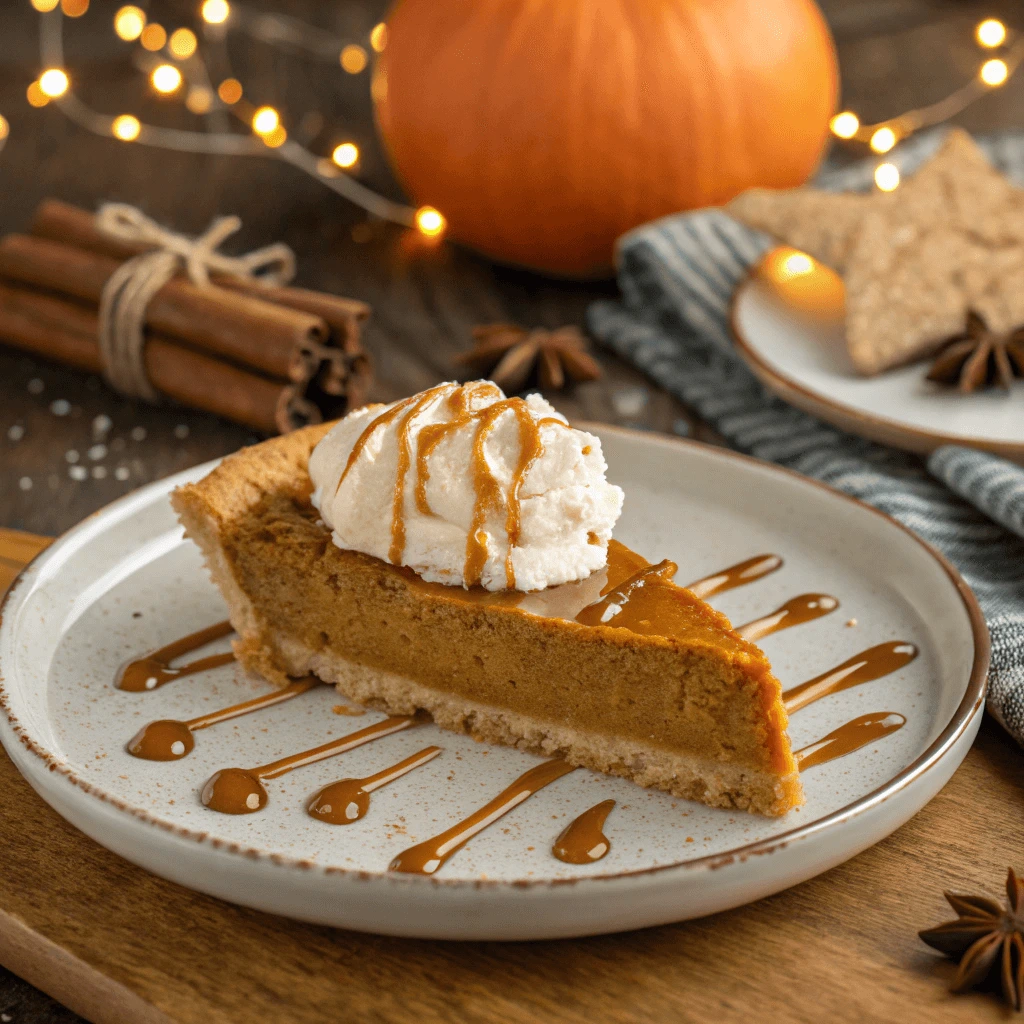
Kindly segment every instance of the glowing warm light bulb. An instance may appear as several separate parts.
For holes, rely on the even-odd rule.
[[[49,102],[49,98],[43,92],[38,81],[34,81],[28,87],[26,91],[27,99],[30,105],[37,108],[44,107]]]
[[[197,86],[190,89],[187,95],[185,103],[188,110],[195,114],[206,114],[211,108],[213,100],[212,92],[208,89],[204,87]]]
[[[52,68],[45,71],[39,78],[39,88],[46,97],[51,99],[60,97],[66,93],[69,87],[69,80],[67,74],[61,69]]]
[[[840,138],[847,139],[852,139],[856,134],[860,126],[859,118],[853,113],[849,111],[845,111],[836,115],[831,119],[830,126],[832,133]]]
[[[119,9],[114,17],[114,29],[119,38],[125,41],[134,41],[141,36],[146,26],[146,15],[138,6],[128,5]]]
[[[983,83],[991,87],[996,87],[1001,85],[1007,80],[1009,72],[1006,62],[998,58],[994,58],[985,62],[978,73]]]
[[[230,14],[230,8],[227,0],[205,0],[201,9],[201,15],[206,22],[212,24],[222,24],[227,20]]]
[[[176,91],[182,84],[182,76],[179,70],[172,65],[162,64],[153,69],[151,76],[151,81],[154,89],[161,94],[170,94]]]
[[[276,131],[280,124],[280,118],[278,112],[273,108],[268,106],[264,106],[257,109],[252,118],[252,125],[253,129],[257,134],[264,135],[268,135]]]
[[[9,123],[3,115],[0,115],[0,143],[8,137],[10,129]]]
[[[269,132],[261,135],[261,138],[265,145],[271,148],[276,148],[284,144],[287,138],[287,133],[284,127],[279,124],[276,128]]]
[[[332,159],[335,164],[342,168],[351,168],[356,164],[359,158],[359,151],[357,146],[350,142],[345,142],[337,146],[332,153]]]
[[[891,150],[895,144],[897,140],[895,132],[890,127],[881,127],[872,134],[870,141],[870,146],[873,151],[880,154],[885,153]]]
[[[340,62],[343,69],[350,74],[356,74],[364,70],[368,62],[368,58],[365,50],[360,46],[356,44],[348,44],[342,50],[340,56]]]
[[[381,22],[374,26],[370,33],[369,39],[371,46],[375,52],[382,52],[385,48],[387,44],[388,31],[385,23]]]
[[[229,105],[234,105],[242,98],[243,90],[240,82],[234,78],[228,78],[221,82],[217,90],[218,95],[222,102]]]
[[[62,13],[66,16],[74,18],[82,16],[88,11],[90,0],[60,0]]]
[[[443,215],[433,207],[427,206],[422,206],[415,212],[415,225],[422,234],[428,237],[438,237],[443,233],[446,227],[446,221]]]
[[[890,192],[896,189],[900,182],[900,176],[898,168],[893,163],[882,163],[876,169],[874,175],[875,183],[880,190],[886,192]]]
[[[35,10],[41,13],[47,13],[53,11],[58,5],[61,0],[31,0],[32,6]]]
[[[168,42],[169,49],[173,57],[180,60],[186,60],[194,54],[198,46],[196,34],[187,28],[179,28],[172,33]]]
[[[163,48],[167,41],[167,34],[165,29],[158,23],[154,22],[146,25],[140,36],[140,44],[147,50],[151,52],[156,52]]]
[[[117,116],[112,123],[111,130],[113,135],[120,140],[128,142],[137,139],[140,133],[141,127],[139,120],[135,117],[127,114]]]
[[[1007,32],[1005,26],[1000,20],[992,18],[981,21],[976,28],[975,34],[978,44],[987,48],[994,48],[1000,46],[1006,40]]]

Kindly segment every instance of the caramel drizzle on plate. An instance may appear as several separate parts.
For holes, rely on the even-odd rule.
[[[130,692],[146,692],[160,687],[173,680],[225,665],[235,660],[234,654],[230,652],[208,656],[175,668],[171,668],[171,662],[233,632],[231,622],[225,621],[195,632],[123,665],[119,670],[115,679],[115,687]]]
[[[747,641],[754,642],[767,636],[822,617],[836,610],[839,606],[839,600],[827,594],[811,593],[794,597],[773,612],[736,628],[736,632]]]
[[[230,768],[219,770],[206,782],[201,794],[202,803],[213,810],[231,814],[245,814],[257,811],[266,805],[269,796],[261,780],[275,778],[296,769],[342,753],[420,724],[422,720],[412,716],[393,716],[373,725],[313,748],[302,751],[258,767],[248,769]]]
[[[608,799],[589,808],[572,821],[559,835],[552,846],[552,853],[555,858],[566,863],[577,864],[587,864],[596,862],[606,856],[611,848],[610,842],[602,831],[605,821],[617,802],[613,799]]]
[[[716,574],[702,578],[687,585],[685,589],[688,589],[699,598],[706,600],[710,597],[756,581],[782,568],[783,560],[780,556],[772,554],[762,554],[740,562],[727,568]]]
[[[443,832],[402,852],[390,862],[389,871],[427,875],[433,874],[473,837],[534,794],[553,782],[576,769],[561,759],[553,759],[536,766],[523,774],[490,801],[462,820]]]
[[[437,757],[442,751],[442,747],[430,746],[369,777],[342,779],[323,788],[312,798],[307,806],[307,813],[312,817],[330,824],[341,825],[349,824],[364,817],[370,808],[370,793],[393,782]]]
[[[165,761],[178,760],[188,755],[194,748],[193,732],[247,714],[290,700],[321,684],[314,676],[295,681],[285,687],[186,721],[172,720],[156,720],[145,725],[126,745],[126,749],[134,756],[148,760]]]
[[[462,428],[474,429],[470,473],[474,489],[474,504],[468,533],[463,574],[465,587],[479,585],[488,556],[488,535],[485,528],[489,516],[504,509],[507,544],[505,560],[506,589],[516,586],[512,555],[521,535],[521,513],[520,490],[528,471],[543,451],[540,429],[546,425],[569,426],[561,420],[550,416],[535,421],[524,399],[503,397],[482,409],[472,410],[473,399],[498,398],[500,390],[491,382],[477,381],[460,386],[444,384],[397,403],[371,421],[356,440],[336,487],[337,494],[357,460],[375,433],[402,417],[398,427],[398,461],[392,503],[391,543],[388,556],[390,563],[401,566],[406,542],[405,519],[405,490],[409,470],[413,467],[412,426],[417,416],[437,401],[444,400],[449,419],[421,427],[415,458],[414,500],[419,513],[433,515],[425,490],[430,477],[429,457],[441,442]],[[508,488],[503,488],[491,471],[485,452],[487,437],[503,414],[512,411],[519,429],[519,457]]]
[[[813,743],[793,753],[800,771],[823,764],[853,752],[874,741],[897,731],[905,725],[906,719],[903,715],[893,712],[875,712],[860,716],[834,730]]]
[[[881,644],[863,651],[837,666],[783,693],[783,700],[786,711],[791,714],[815,701],[861,684],[875,680],[896,671],[913,661],[919,653],[915,645],[900,640]]]

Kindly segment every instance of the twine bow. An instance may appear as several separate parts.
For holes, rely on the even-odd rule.
[[[124,395],[156,402],[158,395],[146,374],[144,354],[146,312],[151,299],[182,269],[196,287],[209,287],[211,272],[271,285],[285,285],[295,274],[295,255],[284,243],[271,244],[235,258],[216,251],[222,243],[242,226],[237,216],[217,217],[203,234],[193,238],[164,229],[132,205],[111,203],[102,205],[94,221],[98,230],[109,237],[131,244],[144,244],[153,248],[121,265],[105,284],[101,297],[99,315],[99,344],[106,381]]]

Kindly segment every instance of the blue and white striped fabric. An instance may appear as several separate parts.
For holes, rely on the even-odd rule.
[[[593,334],[679,398],[737,449],[812,476],[871,504],[902,522],[951,559],[976,594],[991,630],[992,654],[988,708],[1021,743],[1024,737],[1024,471],[1004,460],[958,447],[940,448],[928,461],[848,435],[792,407],[765,391],[736,352],[729,331],[728,310],[731,295],[750,267],[773,242],[715,209],[672,216],[639,228],[621,238],[618,248],[618,276],[623,301],[594,303],[587,314]],[[996,164],[1024,179],[1024,136],[1014,135],[983,143]],[[868,188],[872,166],[858,165],[820,176],[822,188]],[[908,171],[940,141],[933,135],[913,140],[896,158]]]

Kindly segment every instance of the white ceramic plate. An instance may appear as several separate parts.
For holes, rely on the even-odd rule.
[[[802,291],[767,271],[774,265],[771,253],[738,288],[733,298],[732,323],[739,350],[760,381],[788,402],[843,429],[880,442],[925,454],[944,444],[960,444],[985,450],[1024,463],[1024,380],[1015,381],[1009,393],[995,387],[968,396],[926,381],[927,363],[918,363],[865,379],[853,369],[845,345],[841,290],[829,309],[828,300],[811,315],[798,302],[814,284],[807,280]]]
[[[189,887],[246,905],[306,920],[383,933],[440,938],[536,939],[624,930],[704,915],[765,896],[824,871],[884,837],[917,811],[942,787],[968,750],[980,721],[988,657],[987,633],[971,594],[944,560],[887,517],[825,487],[776,468],[702,445],[600,427],[612,476],[628,497],[617,537],[649,557],[675,559],[685,583],[758,553],[775,552],[786,560],[779,572],[712,600],[738,624],[759,617],[801,592],[829,592],[842,602],[834,613],[762,641],[785,687],[801,682],[878,643],[900,640],[918,645],[918,659],[891,675],[818,701],[791,717],[790,733],[797,749],[866,712],[894,712],[907,717],[905,727],[843,758],[803,772],[808,804],[780,820],[711,809],[590,772],[576,771],[542,790],[474,839],[433,876],[396,875],[385,870],[394,856],[482,805],[539,759],[422,726],[267,782],[270,804],[256,815],[228,816],[206,809],[198,798],[203,782],[219,767],[257,765],[363,727],[382,717],[331,714],[340,697],[326,686],[275,707],[197,733],[194,753],[175,763],[141,762],[124,745],[143,723],[159,718],[185,719],[267,691],[231,664],[145,693],[126,693],[111,685],[120,663],[224,617],[224,608],[191,543],[184,541],[166,497],[174,485],[201,477],[210,467],[199,467],[131,494],[77,526],[36,559],[9,592],[0,629],[0,738],[18,767],[43,798],[89,836],[133,862]],[[444,748],[436,759],[375,794],[367,817],[343,828],[313,820],[303,810],[310,795],[334,779],[369,775],[431,743]],[[561,863],[549,851],[559,831],[585,808],[608,797],[618,801],[604,828],[613,848],[603,860],[582,867]]]

